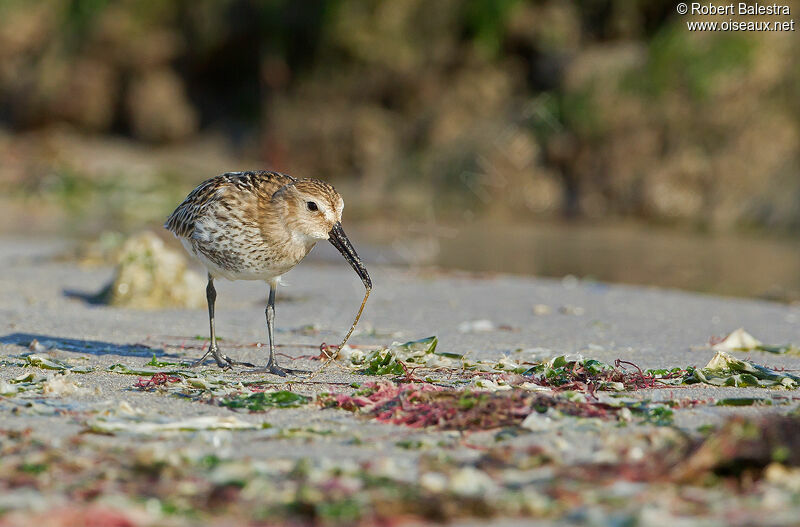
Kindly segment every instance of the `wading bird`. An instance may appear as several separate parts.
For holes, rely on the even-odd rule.
[[[195,188],[167,219],[165,227],[179,238],[186,250],[197,257],[208,270],[207,298],[210,330],[210,348],[193,366],[200,365],[210,353],[221,368],[237,365],[253,366],[252,364],[234,361],[220,352],[216,342],[214,316],[216,293],[213,279],[221,277],[231,280],[264,280],[269,286],[266,317],[269,344],[269,358],[266,366],[250,371],[271,373],[283,376],[298,371],[281,368],[276,361],[273,331],[275,294],[279,278],[302,260],[318,241],[327,239],[337,248],[358,274],[366,288],[364,299],[352,325],[342,343],[346,343],[358,322],[372,287],[370,276],[342,228],[341,221],[344,201],[331,184],[315,179],[299,179],[275,172],[260,171],[226,173],[205,181]]]

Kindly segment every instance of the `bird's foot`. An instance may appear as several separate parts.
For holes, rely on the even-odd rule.
[[[202,357],[194,361],[190,362],[187,366],[189,368],[194,368],[199,366],[205,363],[206,359],[211,352],[207,351]]]
[[[307,370],[294,369],[288,368],[283,368],[274,363],[260,368],[255,368],[251,370],[247,370],[246,373],[268,373],[280,376],[281,377],[286,377],[287,375],[298,376],[296,375],[310,374],[311,372]]]
[[[251,368],[256,366],[253,364],[248,362],[240,361],[233,360],[228,357],[224,355],[217,362],[219,366],[224,369],[232,368],[234,366],[238,366],[247,367]]]
[[[221,354],[218,348],[211,348],[199,359],[189,364],[188,367],[193,368],[204,364],[209,354],[213,357],[217,364],[217,366],[224,370],[231,369],[235,366],[254,367],[252,363],[237,361],[234,360],[225,355]]]

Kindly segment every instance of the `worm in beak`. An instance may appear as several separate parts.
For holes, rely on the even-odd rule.
[[[356,272],[361,279],[366,289],[365,295],[359,310],[350,329],[340,345],[339,350],[344,346],[353,332],[360,318],[367,300],[372,288],[372,284],[371,279],[367,270],[345,233],[340,222],[337,222],[329,232],[329,241],[344,257]]]

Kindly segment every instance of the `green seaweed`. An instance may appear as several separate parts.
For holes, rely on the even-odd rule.
[[[334,434],[333,430],[325,429],[319,429],[312,427],[295,427],[291,428],[281,428],[274,437],[281,439],[304,438],[304,439],[313,438],[319,436],[329,436]]]
[[[210,336],[198,335],[193,336],[194,340],[206,341],[210,340]],[[215,340],[217,341],[221,341],[225,340],[223,337],[219,336],[215,336]]]
[[[260,392],[248,394],[239,394],[223,398],[218,404],[233,409],[246,409],[255,412],[264,411],[268,408],[276,407],[281,408],[289,408],[298,407],[307,404],[311,399],[310,397],[284,390],[270,392]]]
[[[409,341],[402,344],[393,344],[390,349],[391,349],[412,362],[413,357],[434,354],[438,343],[438,338],[434,336],[429,337],[413,341]],[[440,353],[439,355],[444,355]]]
[[[718,351],[712,359],[704,368],[695,369],[683,379],[685,384],[703,383],[716,386],[755,387],[771,387],[789,389],[797,389],[800,377],[784,371],[777,371],[746,361],[738,359],[723,351]]]
[[[789,345],[778,346],[772,345],[760,345],[755,348],[755,350],[760,351],[776,354],[796,355],[800,355],[800,349],[790,343]]]
[[[422,339],[401,343],[394,342],[391,346],[377,349],[372,351],[365,356],[360,354],[351,356],[350,360],[353,366],[361,373],[367,375],[401,375],[405,372],[404,363],[412,364],[416,366],[430,366],[443,360],[448,361],[454,356],[461,358],[459,354],[439,354],[435,353],[438,342],[437,337],[433,336]]]
[[[461,395],[456,404],[460,410],[469,410],[480,404],[487,399],[487,392],[475,392],[465,391]]]
[[[48,469],[48,465],[43,463],[23,463],[20,469],[24,473],[36,475],[46,472]]]
[[[425,444],[422,440],[416,439],[407,439],[395,442],[395,446],[402,449],[407,450],[419,450],[423,448]]]
[[[526,370],[524,374],[538,379],[548,385],[555,386],[563,386],[574,382],[579,379],[587,379],[596,380],[597,389],[608,390],[622,391],[625,387],[623,383],[604,380],[603,376],[615,371],[615,367],[595,359],[589,359],[578,356],[572,357],[561,355],[547,361],[541,362]]]
[[[319,518],[326,522],[347,523],[353,522],[364,515],[362,503],[354,497],[335,501],[325,502],[318,503],[315,508],[316,513]]]
[[[463,355],[461,354],[450,352],[439,352],[435,354],[438,355],[442,357],[454,359],[459,360],[463,359]],[[435,349],[435,345],[434,343],[434,347]]]
[[[648,409],[644,415],[645,421],[659,426],[667,426],[673,424],[674,416],[674,411],[666,406],[657,406]]]
[[[655,377],[661,378],[668,377],[673,377],[681,373],[686,371],[692,368],[685,368],[675,367],[673,368],[649,369],[645,370],[645,374],[651,375]]]
[[[94,368],[89,366],[72,366],[63,361],[35,354],[31,354],[24,357],[27,365],[38,367],[42,369],[61,371],[69,371],[75,373],[88,373],[94,371]]]
[[[157,368],[132,367],[121,363],[117,363],[108,367],[106,371],[114,373],[128,375],[151,376],[159,373],[163,373],[173,375],[180,375],[186,377],[193,377],[197,375],[196,373],[188,370],[174,369],[165,370]]]
[[[397,357],[388,349],[377,350],[369,355],[365,361],[366,367],[358,371],[366,375],[403,375],[404,369]]]
[[[159,361],[154,352],[152,358],[146,365],[149,366],[159,367],[174,366],[180,365],[178,363],[165,361]]]

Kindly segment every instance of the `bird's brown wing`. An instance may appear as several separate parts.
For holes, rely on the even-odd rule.
[[[198,218],[202,217],[209,205],[215,203],[227,191],[251,193],[267,200],[279,189],[285,185],[298,181],[289,175],[268,171],[258,171],[256,172],[237,172],[227,173],[208,179],[195,188],[167,219],[163,227],[180,237],[191,238]]]

